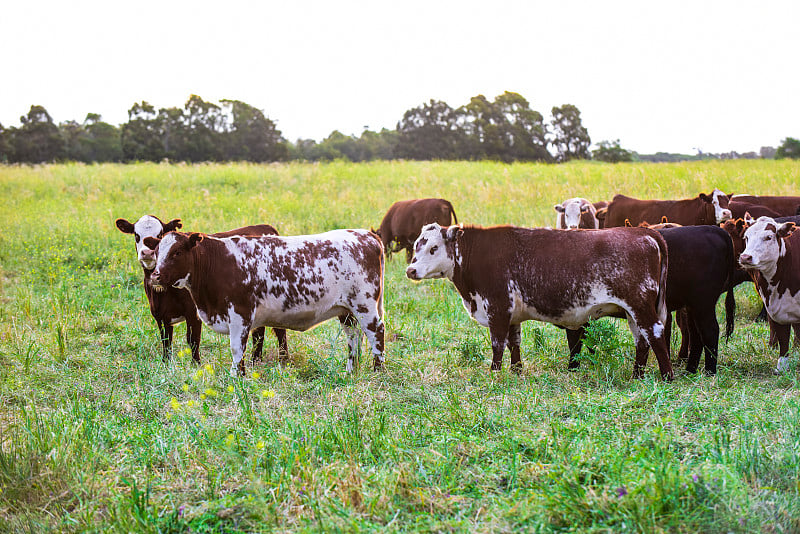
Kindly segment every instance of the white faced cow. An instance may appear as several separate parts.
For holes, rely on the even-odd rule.
[[[468,312],[480,325],[490,328],[493,358],[491,370],[500,370],[505,346],[510,348],[512,368],[521,369],[520,342],[521,334],[520,323],[527,320],[545,321],[576,331],[588,320],[617,313],[625,313],[636,342],[634,377],[642,377],[650,346],[654,349],[662,377],[671,381],[674,373],[667,353],[664,325],[667,311],[665,300],[668,262],[666,244],[662,236],[653,230],[642,228],[618,228],[602,231],[570,231],[547,229],[531,229],[503,226],[486,228],[453,226],[445,228],[433,223],[424,227],[415,244],[415,255],[405,274],[413,280],[446,277],[454,283]]]
[[[556,228],[563,229],[575,229],[579,228],[588,229],[599,229],[599,223],[596,214],[596,208],[590,201],[584,198],[576,197],[564,201],[560,204],[553,205],[557,213]]]
[[[146,239],[148,247],[158,247],[156,267],[152,275],[154,286],[188,288],[204,323],[216,332],[229,335],[232,355],[231,375],[244,374],[242,355],[250,329],[266,326],[304,331],[334,317],[339,317],[348,338],[349,354],[347,370],[352,371],[360,337],[357,322],[371,343],[375,370],[384,363],[383,283],[384,261],[382,244],[377,236],[365,230],[337,230],[317,235],[295,236],[249,236],[217,238],[196,233],[189,234],[174,232],[166,234],[160,242],[152,238]]]
[[[795,232],[795,223],[789,222],[780,223],[769,217],[762,216],[744,231],[744,249],[739,258],[740,266],[755,273],[756,285],[776,333],[778,341],[780,354],[776,372],[782,372],[786,367],[791,324],[800,322],[800,232]]]

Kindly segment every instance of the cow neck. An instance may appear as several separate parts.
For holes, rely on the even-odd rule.
[[[799,247],[793,247],[794,243],[790,243],[789,238],[782,238],[782,244],[785,248],[785,254],[779,257],[776,263],[774,272],[769,275],[764,274],[764,278],[766,279],[770,289],[775,289],[779,296],[788,290],[790,294],[795,294],[800,291],[800,287],[789,287],[789,282],[797,277],[797,273],[793,266],[797,259],[793,257]]]
[[[452,279],[451,280],[461,295],[469,295],[471,292],[472,280],[467,277],[467,271],[464,266],[469,266],[473,249],[471,240],[466,239],[467,233],[470,229],[465,228],[460,236],[457,236],[454,242],[453,249],[454,266]]]
[[[217,297],[221,296],[219,291],[209,290],[211,285],[219,284],[223,280],[216,280],[215,277],[224,276],[224,269],[220,269],[219,261],[213,260],[226,257],[226,253],[217,249],[225,245],[218,239],[208,237],[192,249],[192,267],[189,280],[190,292],[195,303],[198,308],[204,310],[214,309],[218,307]]]

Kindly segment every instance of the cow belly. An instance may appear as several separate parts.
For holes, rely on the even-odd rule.
[[[626,306],[624,302],[609,295],[607,290],[602,287],[593,287],[589,293],[590,297],[586,302],[576,303],[557,316],[546,313],[533,306],[526,304],[520,293],[516,291],[511,292],[512,300],[511,321],[514,325],[527,320],[535,320],[545,322],[572,329],[579,328],[591,319],[612,315],[617,316],[624,316]]]
[[[279,307],[267,306],[259,306],[254,315],[253,327],[265,326],[300,331],[307,331],[332,318],[348,313],[347,309],[337,305],[332,306],[310,307],[300,307],[283,310]]]
[[[175,325],[181,323],[185,321],[185,317],[181,316],[178,316],[180,317],[170,319],[169,322],[170,325]]]

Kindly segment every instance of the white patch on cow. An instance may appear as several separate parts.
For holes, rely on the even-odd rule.
[[[490,321],[488,310],[489,301],[476,292],[469,295],[469,300],[462,298],[462,302],[469,315],[479,324],[485,327],[489,327],[489,319]],[[473,310],[473,303],[475,309]]]
[[[185,277],[178,279],[173,285],[173,287],[180,289],[190,289],[189,279],[191,273],[187,273]]]
[[[434,223],[423,228],[414,245],[415,256],[407,269],[407,276],[416,280],[436,278],[452,278],[456,262],[453,258],[448,256],[446,242],[441,232],[442,227]]]
[[[169,254],[170,250],[176,243],[176,239],[174,235],[168,233],[162,239],[158,246],[159,253],[156,261],[155,268],[160,269],[164,267],[164,263],[166,259]]]
[[[181,316],[176,318],[172,318],[167,322],[171,325],[175,325],[185,321],[185,317]]]
[[[714,189],[711,194],[712,200],[712,205],[714,206],[715,216],[717,224],[720,224],[732,218],[732,214],[730,210],[726,208],[722,208],[719,201],[720,197],[724,197],[727,195],[718,189]]]
[[[566,200],[560,205],[563,211],[557,209],[558,214],[555,227],[563,229],[575,229],[580,228],[581,221],[584,211],[591,213],[593,221],[593,228],[598,228],[599,224],[595,216],[595,207],[587,200],[580,197],[577,197]]]
[[[215,332],[221,334],[229,334],[229,327],[227,317],[213,316],[209,316],[205,311],[198,308],[198,315],[203,323],[205,324]]]
[[[664,327],[662,323],[657,321],[653,327],[653,334],[655,338],[660,338],[663,336],[664,332]]]
[[[161,233],[163,229],[161,221],[154,217],[149,215],[144,215],[134,225],[134,233],[136,241],[135,245],[137,254],[137,259],[146,270],[153,270],[155,267],[155,258],[154,251],[145,245],[144,241],[146,237],[150,237],[157,238]]]
[[[244,318],[235,311],[232,304],[228,311],[228,327],[230,338],[230,343],[232,355],[232,364],[230,370],[230,375],[236,378],[239,364],[242,361],[245,347],[242,342],[242,338],[245,332],[249,333],[250,328],[245,326]]]

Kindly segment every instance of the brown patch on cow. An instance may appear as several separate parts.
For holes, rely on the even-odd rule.
[[[407,257],[407,263],[411,261],[414,243],[419,236],[423,226],[432,223],[437,223],[444,227],[458,222],[452,205],[448,200],[437,198],[427,198],[401,201],[395,202],[388,210],[381,223],[379,231],[380,238],[387,255],[405,249]],[[391,248],[391,243],[395,243],[395,249]]]

